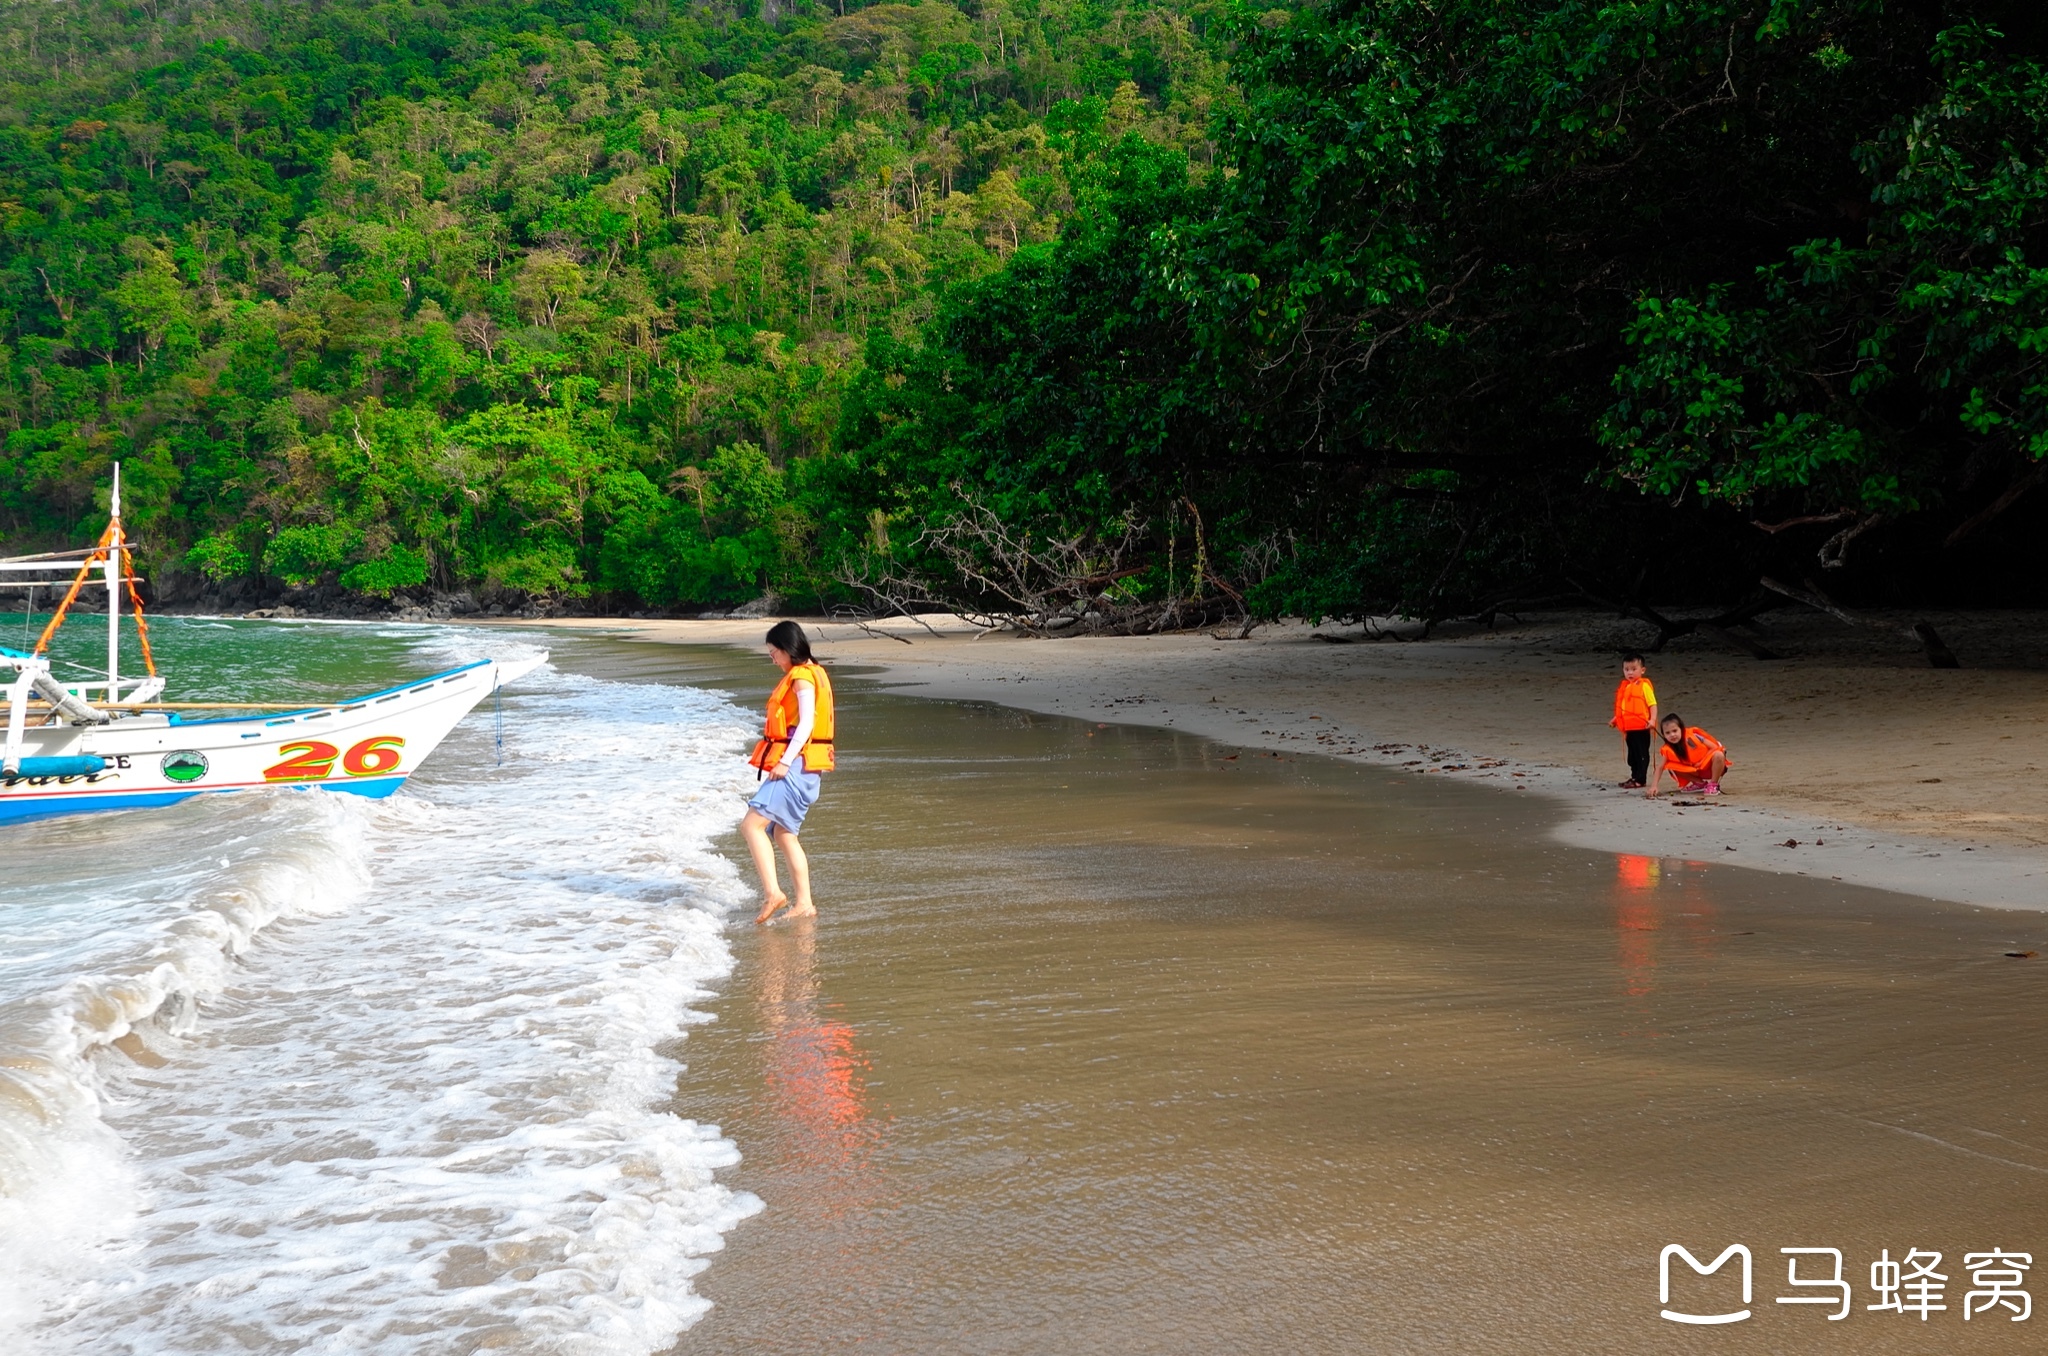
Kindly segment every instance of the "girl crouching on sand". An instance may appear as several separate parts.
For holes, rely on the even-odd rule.
[[[806,635],[798,624],[784,619],[766,634],[767,653],[783,675],[768,701],[764,737],[756,743],[749,761],[766,779],[751,800],[739,827],[761,881],[764,901],[755,921],[763,925],[786,906],[793,917],[815,916],[807,859],[798,837],[803,820],[821,790],[821,773],[834,768],[835,713],[831,684],[823,668],[813,660]],[[777,877],[773,842],[779,842],[791,872],[794,901],[781,890]]]
[[[1663,716],[1660,723],[1661,747],[1661,764],[1645,789],[1646,796],[1655,797],[1663,777],[1668,773],[1679,792],[1697,792],[1711,797],[1720,794],[1719,783],[1730,765],[1725,746],[1710,734],[1696,727],[1688,729],[1676,714]]]

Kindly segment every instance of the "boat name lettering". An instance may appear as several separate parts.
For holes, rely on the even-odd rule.
[[[104,771],[99,773],[52,776],[42,776],[22,777],[17,774],[0,776],[0,786],[11,788],[18,786],[41,787],[52,785],[68,786],[81,781],[89,785],[112,778],[112,772]]]

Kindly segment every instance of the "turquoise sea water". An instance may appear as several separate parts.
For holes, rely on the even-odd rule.
[[[18,825],[0,840],[0,1339],[0,1349],[39,1352],[422,1352],[492,1348],[633,1353],[659,1349],[702,1308],[689,1279],[754,1202],[713,1179],[735,1151],[714,1129],[666,1114],[676,1039],[697,1016],[692,1006],[730,966],[724,919],[743,899],[733,870],[708,844],[734,818],[748,719],[719,694],[683,687],[608,683],[546,667],[470,717],[396,798],[382,803],[304,789],[202,798],[171,808]],[[322,700],[375,689],[484,656],[531,653],[539,638],[503,632],[166,618],[151,627],[172,700]],[[84,666],[104,661],[104,624],[82,617],[53,653]],[[24,618],[0,616],[0,643],[15,644]],[[123,668],[141,667],[131,631]]]

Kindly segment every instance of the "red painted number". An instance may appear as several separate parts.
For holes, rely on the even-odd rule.
[[[354,776],[376,775],[388,772],[399,765],[402,756],[399,751],[405,741],[398,737],[385,736],[362,741],[350,748],[342,759],[344,770]]]
[[[287,743],[278,750],[287,756],[285,760],[266,769],[263,774],[264,781],[290,781],[322,779],[329,776],[339,751],[334,745],[319,741],[308,740]]]

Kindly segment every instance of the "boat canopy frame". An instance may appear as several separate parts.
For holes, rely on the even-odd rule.
[[[162,693],[166,681],[157,674],[129,547],[121,519],[120,464],[113,466],[109,523],[97,544],[90,548],[0,559],[0,587],[28,587],[31,599],[39,586],[64,587],[66,591],[31,652],[0,647],[0,668],[13,668],[15,676],[6,686],[6,739],[0,754],[0,773],[11,776],[19,772],[32,699],[40,697],[48,711],[37,715],[44,724],[100,725],[110,722],[115,711],[147,703]],[[108,632],[106,678],[66,683],[55,678],[47,650],[73,603],[86,588],[105,588]],[[145,670],[144,676],[124,678],[121,672],[121,618],[124,593],[135,617]]]

